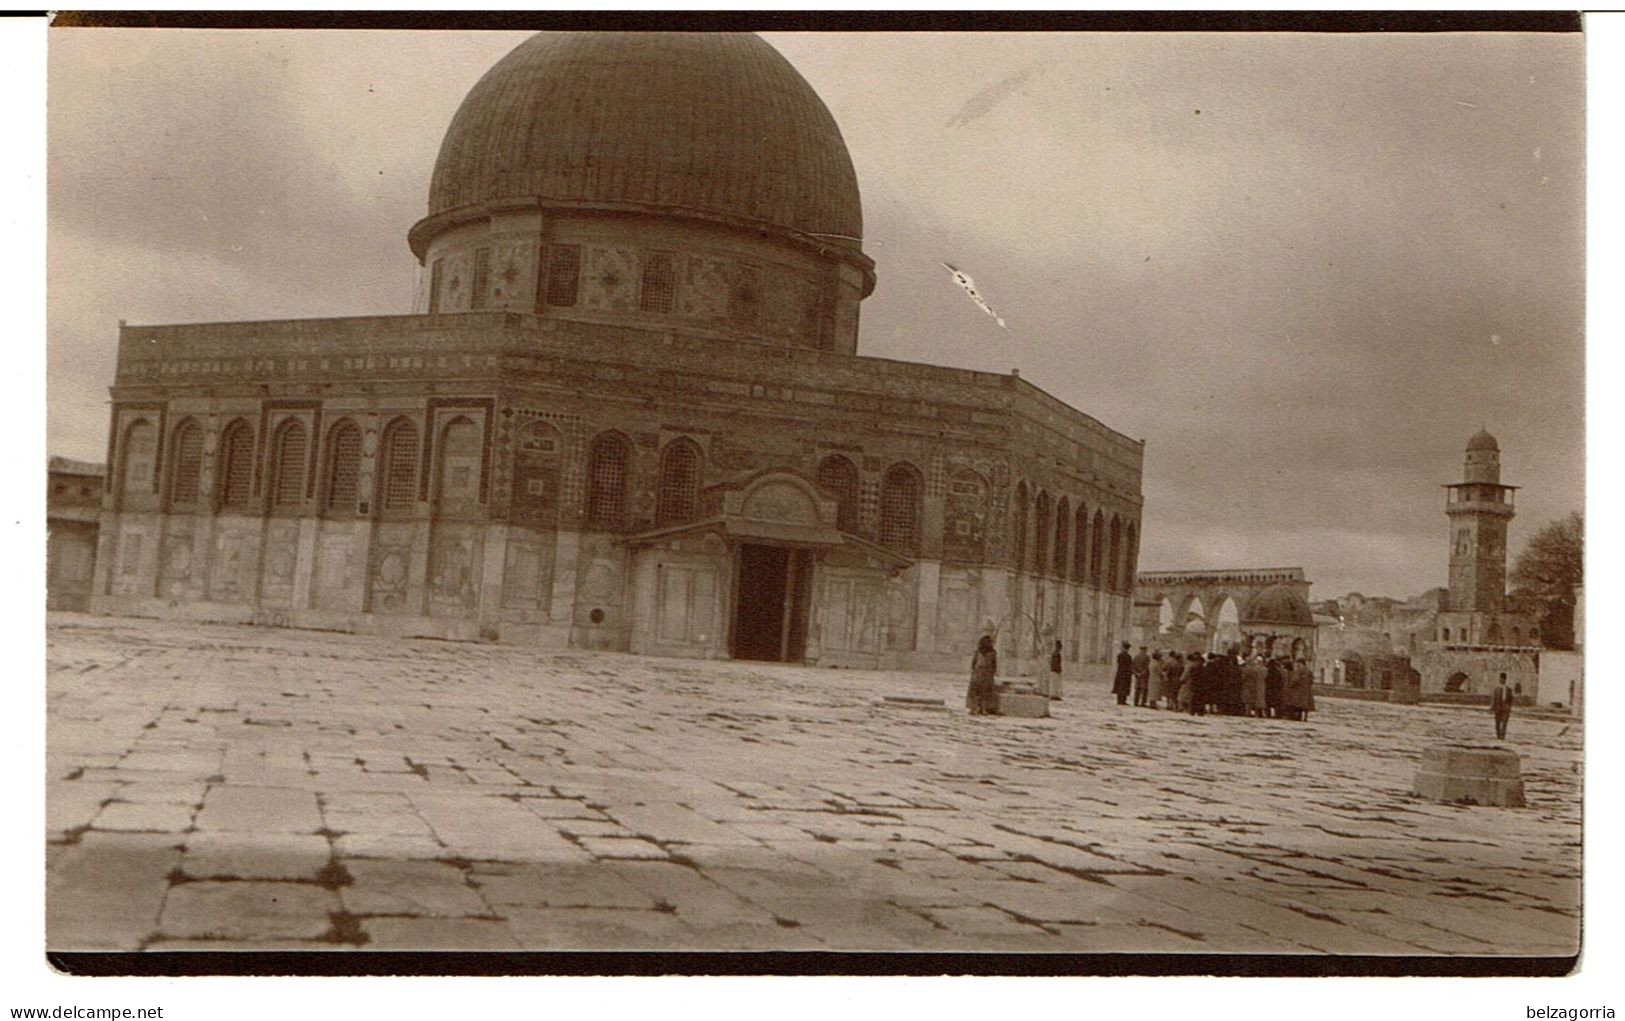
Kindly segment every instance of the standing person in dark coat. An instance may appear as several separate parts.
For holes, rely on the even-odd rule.
[[[1049,663],[1049,686],[1046,693],[1051,700],[1061,700],[1062,677],[1064,665],[1063,656],[1063,645],[1061,641],[1057,640],[1051,653]]]
[[[967,710],[973,715],[998,715],[998,700],[995,685],[997,666],[996,650],[991,636],[983,635],[971,662],[971,679],[966,698]]]
[[[1130,642],[1124,641],[1116,660],[1116,670],[1112,689],[1118,704],[1126,704],[1132,686],[1134,671],[1134,662],[1130,650]]]
[[[1185,657],[1183,670],[1181,671],[1176,700],[1176,709],[1196,714],[1196,701],[1201,658],[1199,653],[1193,652]]]
[[[1265,696],[1266,700],[1266,716],[1279,718],[1283,715],[1283,695],[1287,674],[1284,668],[1285,660],[1278,656],[1269,659],[1267,667]]]
[[[1242,680],[1243,712],[1249,716],[1263,716],[1265,711],[1265,694],[1267,669],[1262,656],[1255,651],[1242,669]]]
[[[1224,699],[1225,676],[1223,663],[1224,657],[1222,653],[1216,652],[1209,655],[1207,666],[1208,709],[1211,714],[1221,713]]]
[[[1220,659],[1221,669],[1221,687],[1219,696],[1224,715],[1242,716],[1243,710],[1242,677],[1240,655],[1240,646],[1232,644]]]
[[[1285,698],[1290,718],[1301,722],[1307,720],[1307,715],[1314,707],[1312,687],[1313,675],[1307,660],[1301,658],[1291,662],[1291,671],[1286,684]]]
[[[1211,682],[1212,676],[1213,654],[1209,653],[1205,657],[1198,655],[1192,658],[1196,660],[1192,676],[1191,713],[1195,715],[1206,715],[1208,707],[1212,699]]]
[[[1499,676],[1499,683],[1492,695],[1491,708],[1494,720],[1497,739],[1504,740],[1512,709],[1514,691],[1508,686],[1506,674],[1502,672]]]

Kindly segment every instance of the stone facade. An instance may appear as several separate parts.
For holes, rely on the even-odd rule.
[[[1415,661],[1415,666],[1421,676],[1421,691],[1424,696],[1436,693],[1461,693],[1488,697],[1496,686],[1500,672],[1506,673],[1508,680],[1525,699],[1532,701],[1538,692],[1539,668],[1542,653],[1539,649],[1435,644],[1425,649]]]
[[[1009,672],[1030,665],[1058,638],[1074,660],[1103,661],[1127,626],[1140,535],[1142,447],[1018,377],[857,356],[857,304],[874,286],[873,268],[852,239],[826,239],[810,228],[855,218],[857,200],[833,174],[803,183],[839,192],[823,202],[784,197],[786,222],[743,223],[746,193],[718,186],[714,208],[625,208],[625,194],[542,193],[524,201],[454,180],[470,143],[465,130],[436,170],[435,195],[458,197],[413,228],[411,244],[424,263],[417,315],[121,328],[109,447],[113,483],[106,497],[93,601],[98,610],[465,639],[481,638],[697,657],[738,657],[871,667],[962,669],[981,633],[997,632]],[[725,76],[750,78],[766,43],[719,42],[682,40],[683,60],[711,60]],[[729,147],[732,175],[748,145]],[[549,57],[524,73],[555,74]],[[605,136],[605,161],[625,147]]]
[[[1129,584],[1138,537],[1140,447],[1015,377],[508,313],[123,328],[113,414],[115,484],[107,499],[96,604],[105,612],[171,612],[220,619],[472,638],[485,634],[594,647],[724,655],[740,534],[725,513],[706,513],[707,487],[737,487],[766,472],[807,497],[786,519],[828,528],[815,537],[760,538],[761,545],[815,551],[806,658],[855,665],[956,663],[988,626],[1001,630],[1011,655],[1033,656],[1027,632],[1062,638],[1077,659],[1100,660],[1128,623]],[[633,635],[655,596],[683,584],[714,604],[676,643]],[[653,548],[691,566],[683,582],[643,565]],[[692,475],[678,480],[669,454],[692,451]],[[1022,511],[1034,489],[1042,506],[1058,505],[1040,522]],[[661,518],[677,487],[692,491],[691,504]]]
[[[47,604],[49,609],[82,610],[89,609],[98,543],[99,518],[103,495],[105,465],[52,456],[49,461],[47,487]]]

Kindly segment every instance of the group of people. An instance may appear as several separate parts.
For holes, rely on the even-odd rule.
[[[1312,672],[1308,660],[1283,654],[1270,656],[1257,646],[1245,656],[1239,645],[1231,645],[1225,653],[1149,652],[1144,645],[1133,656],[1130,642],[1124,642],[1117,658],[1113,689],[1118,704],[1128,704],[1131,697],[1135,706],[1185,711],[1195,715],[1213,714],[1304,720],[1314,708]]]
[[[1137,656],[1130,653],[1131,643],[1125,641],[1117,658],[1113,690],[1118,703],[1153,708],[1183,711],[1196,715],[1214,714],[1304,720],[1315,709],[1309,660],[1284,654],[1268,656],[1259,644],[1246,656],[1236,644],[1223,653],[1150,652],[1142,645]],[[998,715],[997,655],[992,635],[983,635],[971,660],[971,682],[965,700],[971,715]],[[1050,656],[1048,675],[1037,683],[1038,692],[1059,700],[1063,665],[1063,643],[1056,641]]]

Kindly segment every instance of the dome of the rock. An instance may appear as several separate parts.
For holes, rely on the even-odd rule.
[[[686,216],[809,236],[856,249],[863,227],[854,168],[837,125],[815,91],[770,44],[751,34],[571,32],[538,34],[514,49],[479,80],[462,103],[444,137],[429,190],[428,217],[413,230],[412,247],[421,257],[430,237],[466,211],[474,213],[495,203],[534,202],[542,206]]]

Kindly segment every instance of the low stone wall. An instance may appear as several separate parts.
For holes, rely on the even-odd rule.
[[[1480,694],[1464,692],[1423,692],[1419,701],[1425,704],[1467,706],[1489,708],[1492,696],[1488,694]],[[1514,706],[1530,706],[1534,704],[1534,699],[1527,695],[1514,695]]]
[[[1361,688],[1343,685],[1327,685],[1315,684],[1312,689],[1315,697],[1324,697],[1341,698],[1366,701],[1389,701],[1389,690]]]

